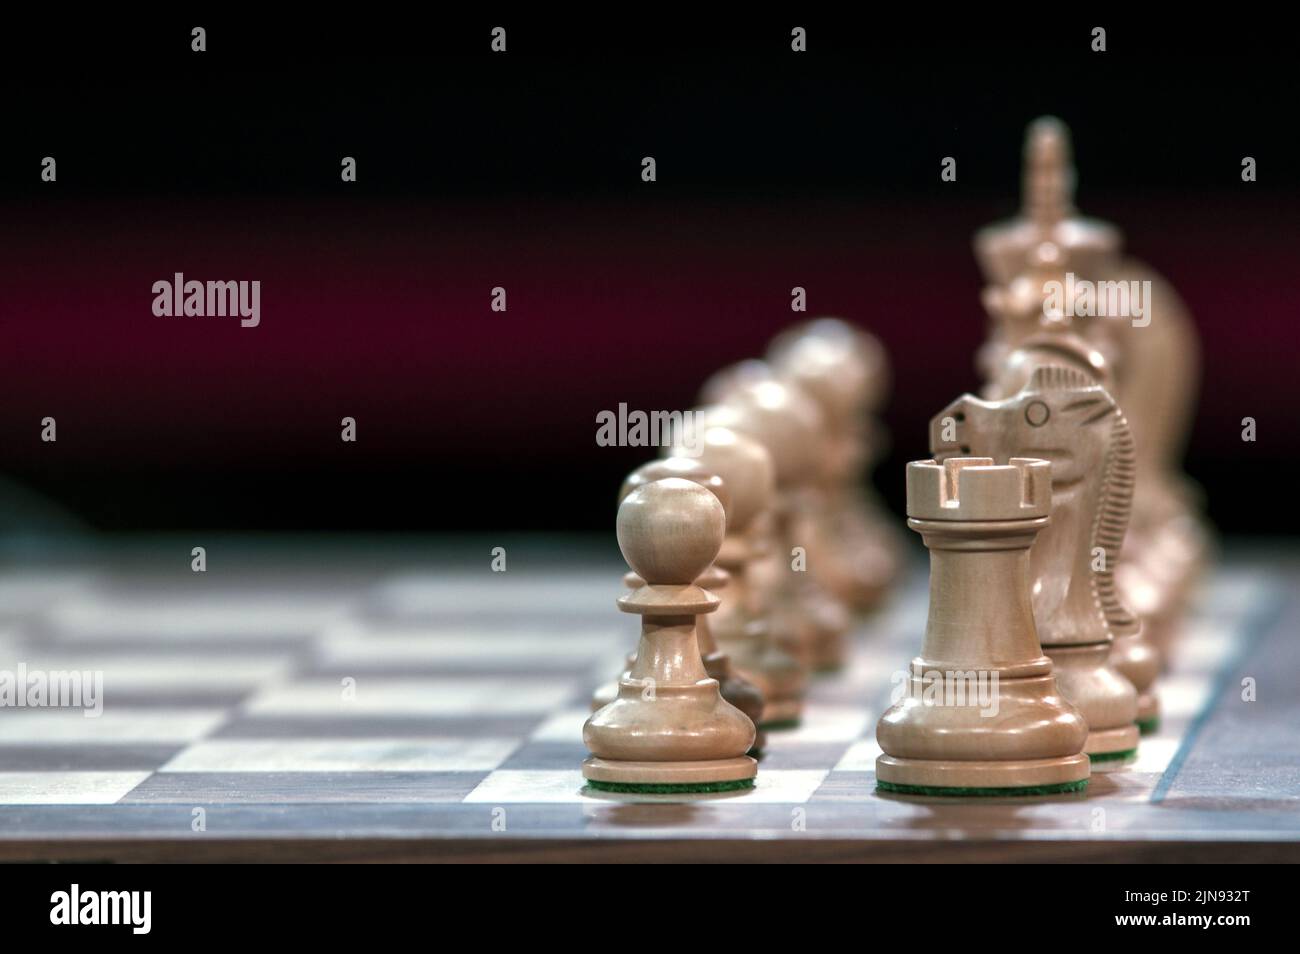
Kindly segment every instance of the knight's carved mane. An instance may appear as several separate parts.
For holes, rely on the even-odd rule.
[[[1066,410],[1082,410],[1096,405],[1097,410],[1086,417],[1079,426],[1087,426],[1109,416],[1111,423],[1103,469],[1100,492],[1091,534],[1091,549],[1102,548],[1104,555],[1104,568],[1091,574],[1094,597],[1113,631],[1122,632],[1137,626],[1137,619],[1120,597],[1115,577],[1121,547],[1129,522],[1136,476],[1136,454],[1134,441],[1128,422],[1109,393],[1081,370],[1062,365],[1043,365],[1034,370],[1026,391],[1082,391],[1088,393],[1066,405]]]
[[[1034,369],[1027,390],[1035,391],[1052,390],[1080,390],[1097,387],[1096,383],[1080,370],[1063,364],[1044,364]]]
[[[1124,415],[1116,407],[1103,478],[1103,494],[1093,534],[1093,545],[1105,548],[1105,569],[1093,576],[1097,598],[1112,630],[1118,633],[1132,630],[1139,622],[1121,598],[1116,585],[1114,571],[1119,559],[1120,548],[1129,523],[1136,475],[1136,450],[1131,430]]]

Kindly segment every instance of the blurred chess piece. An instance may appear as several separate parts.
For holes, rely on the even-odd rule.
[[[1023,389],[1008,398],[989,402],[967,394],[939,412],[931,421],[931,449],[937,460],[975,455],[999,461],[1032,456],[1051,462],[1051,524],[1040,533],[1030,556],[1032,603],[1039,641],[1053,663],[1062,695],[1079,709],[1090,727],[1086,749],[1098,770],[1116,767],[1135,753],[1139,739],[1139,696],[1134,684],[1117,668],[1111,657],[1116,631],[1141,645],[1140,625],[1119,596],[1114,574],[1129,518],[1135,467],[1133,440],[1127,422],[1112,397],[1082,370],[1047,363],[1037,367]],[[1154,671],[1146,673],[1146,716],[1155,717]]]
[[[1068,128],[1050,116],[1031,123],[1027,134],[1021,215],[979,231],[975,240],[976,255],[990,288],[985,295],[993,325],[976,361],[988,382],[1020,342],[1040,330],[1034,309],[1024,307],[1025,300],[1043,300],[1043,279],[1084,281],[1099,299],[1124,289],[1143,288],[1140,304],[1127,295],[1130,312],[1119,320],[1084,319],[1076,322],[1076,332],[1087,339],[1111,367],[1114,379],[1107,385],[1130,421],[1137,449],[1137,477],[1131,529],[1116,573],[1127,600],[1146,623],[1152,641],[1166,644],[1208,553],[1210,533],[1199,511],[1199,492],[1181,471],[1181,460],[1194,411],[1199,370],[1199,350],[1190,314],[1169,283],[1142,262],[1122,254],[1122,234],[1110,224],[1080,216],[1073,205],[1075,176]]]
[[[753,747],[755,728],[748,716],[721,697],[719,682],[706,673],[695,626],[699,616],[717,610],[718,598],[695,584],[719,552],[725,533],[725,510],[715,493],[696,482],[673,477],[641,485],[620,503],[617,521],[618,544],[629,565],[645,583],[619,599],[619,609],[642,617],[642,632],[635,661],[627,677],[620,681],[618,697],[588,718],[582,736],[592,756],[583,763],[583,774],[592,788],[617,791],[716,791],[753,786],[757,762],[746,754]]]
[[[727,513],[726,536],[714,564],[729,576],[729,585],[719,593],[721,605],[710,621],[710,631],[718,648],[729,655],[735,670],[757,687],[764,706],[757,721],[760,730],[759,747],[763,730],[790,726],[799,723],[808,680],[806,670],[788,650],[790,637],[781,638],[777,631],[783,620],[773,613],[771,580],[761,573],[774,546],[770,513],[775,501],[775,470],[771,455],[759,441],[724,426],[707,426],[697,438],[697,446],[671,448],[673,455],[692,454],[708,470],[719,475],[730,489],[731,505]],[[706,408],[701,412],[705,418],[715,413]]]
[[[767,584],[772,590],[777,639],[788,640],[787,649],[808,669],[823,670],[843,665],[850,619],[846,605],[823,585],[813,568],[833,558],[823,534],[824,526],[818,518],[822,491],[821,474],[825,464],[825,433],[823,417],[817,403],[794,383],[781,379],[773,371],[769,378],[745,383],[708,410],[709,422],[733,428],[760,441],[771,454],[775,466],[777,493],[771,513],[773,538],[780,544],[769,550],[764,564]]]
[[[990,402],[1011,400],[1021,393],[1040,370],[1053,367],[1066,369],[1108,390],[1113,383],[1110,364],[1104,356],[1074,331],[1075,325],[1068,314],[1048,315],[1039,332],[1023,340],[1004,357],[1002,367],[985,389]],[[1138,727],[1143,734],[1153,732],[1158,724],[1159,706],[1155,680],[1161,668],[1162,656],[1160,648],[1152,636],[1152,623],[1131,601],[1131,590],[1123,586],[1122,572],[1134,568],[1123,560],[1128,551],[1121,543],[1118,561],[1113,553],[1107,554],[1108,566],[1114,569],[1114,583],[1118,598],[1108,611],[1114,639],[1110,662],[1138,691]],[[1018,299],[1009,291],[985,298],[998,307],[1011,308]],[[960,453],[968,453],[970,446],[958,441]],[[1126,504],[1126,525],[1132,507]],[[1042,444],[1035,444],[1035,454],[1040,452]],[[946,416],[965,412],[957,410]]]
[[[1030,546],[1051,520],[1051,464],[1042,460],[1013,459],[1002,466],[987,458],[959,457],[940,463],[930,459],[907,465],[907,525],[920,534],[930,554],[930,605],[922,652],[912,662],[906,694],[887,710],[878,723],[877,738],[883,754],[877,759],[877,787],[906,794],[966,796],[1009,794],[1032,795],[1079,790],[1087,785],[1091,765],[1083,750],[1089,729],[1080,713],[1058,691],[1052,660],[1041,651],[1030,601]]]
[[[883,348],[873,336],[838,319],[822,318],[790,328],[773,340],[767,356],[779,376],[794,382],[817,402],[822,413],[825,430],[825,452],[818,515],[828,552],[818,563],[823,584],[856,610],[870,610],[879,605],[898,575],[902,545],[894,520],[885,510],[865,476],[883,451],[885,433],[876,416],[889,386],[888,360]]]

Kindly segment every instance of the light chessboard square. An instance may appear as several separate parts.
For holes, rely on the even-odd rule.
[[[489,575],[462,573],[410,573],[396,577],[377,588],[370,601],[373,606],[394,616],[431,619],[455,605],[484,606],[496,611],[517,611],[535,616],[545,607],[557,607],[573,613],[589,613],[597,619],[610,616],[612,602],[609,581],[596,574],[563,571],[545,572],[534,567],[526,574],[515,572]]]
[[[355,693],[347,694],[340,679],[306,679],[272,687],[252,697],[244,707],[245,713],[253,715],[319,716],[416,715],[473,718],[480,716],[546,712],[563,704],[573,694],[574,685],[568,680],[552,678],[513,678],[478,676],[414,678],[369,677],[363,675],[355,678]]]
[[[0,805],[113,805],[149,777],[150,773],[145,771],[33,771],[29,772],[0,772]]]
[[[195,740],[211,732],[226,719],[226,710],[219,708],[114,707],[107,699],[102,714],[97,717],[88,716],[78,709],[7,709],[0,713],[0,743],[28,743],[35,740],[48,745],[94,743],[183,743]]]
[[[541,723],[531,735],[531,740],[537,742],[549,742],[564,743],[581,742],[583,726],[592,713],[590,707],[583,708],[570,708],[550,715]]]
[[[336,668],[351,665],[373,669],[387,666],[451,664],[455,663],[508,664],[512,667],[537,666],[553,668],[565,665],[579,667],[607,648],[610,640],[609,631],[599,629],[542,637],[532,632],[477,632],[467,627],[439,628],[433,639],[428,624],[375,622],[359,620],[349,620],[329,627],[321,637],[316,658],[319,664]]]
[[[22,656],[28,670],[83,672],[101,673],[106,700],[116,693],[166,692],[176,694],[188,691],[229,691],[250,690],[287,675],[293,665],[293,656],[287,653],[243,654],[193,652],[189,653],[132,651],[109,653],[83,653],[64,650],[36,652]]]
[[[343,614],[352,603],[348,598],[312,596],[290,597],[231,591],[219,596],[204,597],[148,596],[144,598],[115,594],[100,594],[69,599],[54,606],[46,613],[46,624],[58,637],[85,640],[152,642],[171,644],[181,641],[258,637],[269,639],[309,636]]]
[[[0,616],[20,616],[41,611],[75,597],[90,597],[95,593],[97,576],[88,572],[43,569],[29,571],[13,570],[0,574]]]
[[[810,702],[805,707],[803,716],[797,728],[773,734],[771,743],[780,747],[839,742],[850,743],[864,735],[874,727],[875,715],[870,709],[860,706],[830,705]]]
[[[874,774],[877,757],[883,752],[873,735],[859,740],[849,747],[833,768],[833,772],[870,772]]]
[[[165,773],[196,772],[444,772],[450,771],[487,772],[499,766],[518,745],[518,740],[506,738],[470,739],[310,739],[209,740],[192,745],[176,755],[158,771]]]

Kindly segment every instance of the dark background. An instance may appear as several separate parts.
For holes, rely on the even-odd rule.
[[[99,529],[466,530],[607,530],[620,477],[649,455],[642,449],[595,446],[598,410],[688,408],[709,372],[760,351],[788,321],[791,286],[807,288],[810,315],[838,314],[875,332],[891,352],[896,384],[885,415],[894,443],[875,481],[897,508],[903,461],[924,456],[928,416],[977,382],[971,360],[985,328],[971,233],[1017,208],[1023,127],[1044,112],[1062,116],[1074,132],[1082,210],[1122,226],[1130,250],[1169,277],[1191,307],[1204,344],[1204,388],[1187,468],[1205,486],[1211,516],[1228,532],[1297,532],[1300,516],[1266,497],[1270,471],[1293,469],[1300,434],[1295,301],[1300,289],[1294,54],[1280,25],[1142,22],[1131,14],[1001,24],[930,13],[914,21],[761,14],[731,21],[633,8],[600,16],[340,20],[287,24],[217,19],[10,22],[0,43],[5,131],[0,170],[0,471],[8,480],[6,522],[29,525],[64,511]],[[243,330],[235,319],[155,318],[151,284],[180,270],[189,278],[262,281],[262,326]],[[791,26],[809,28],[809,53],[789,52]],[[508,28],[508,54],[489,53],[491,26]],[[189,52],[192,25],[208,27],[208,53]],[[1089,51],[1091,26],[1108,27],[1108,52]],[[339,181],[342,156],[357,157],[359,182]],[[657,158],[658,183],[640,182],[640,158]],[[358,419],[357,443],[339,441],[341,417]],[[38,179],[44,155],[58,159],[58,183]],[[39,441],[44,416],[58,419],[58,443]],[[1240,160],[1257,158],[1259,182],[1241,182]],[[1240,441],[1242,417],[1258,419],[1258,442]],[[489,310],[494,285],[507,288],[509,311]],[[940,182],[942,157],[957,158],[957,182]]]

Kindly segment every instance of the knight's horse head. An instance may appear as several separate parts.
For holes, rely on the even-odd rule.
[[[1045,365],[1034,369],[1021,390],[1002,400],[984,400],[967,393],[933,417],[930,426],[930,449],[938,460],[954,456],[988,456],[1002,464],[1012,457],[1034,457],[1051,460],[1054,492],[1080,483],[1092,469],[1103,464],[1110,426],[1117,405],[1107,392],[1081,371],[1060,365]]]
[[[1108,619],[1118,621],[1127,615],[1114,589],[1113,572],[1127,526],[1134,479],[1134,447],[1127,423],[1108,391],[1082,370],[1061,364],[1044,363],[1034,368],[1019,391],[999,400],[983,400],[967,393],[931,419],[931,449],[937,461],[956,456],[983,456],[1003,465],[1012,457],[1042,458],[1052,462],[1053,524],[1041,535],[1033,556],[1037,567],[1036,594],[1047,604],[1063,608],[1075,583],[1090,580],[1092,593]],[[1097,548],[1104,550],[1104,560],[1096,560]]]

